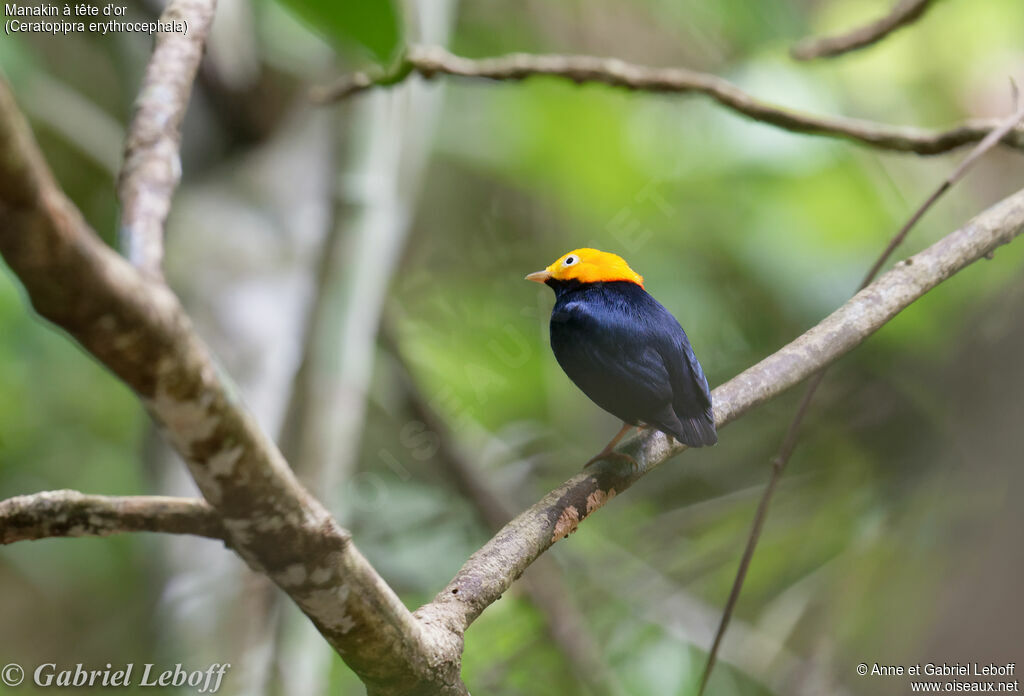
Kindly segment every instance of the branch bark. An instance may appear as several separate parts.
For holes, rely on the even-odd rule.
[[[916,21],[933,5],[934,0],[899,0],[889,14],[877,20],[842,34],[826,37],[814,37],[803,40],[791,49],[791,54],[794,59],[804,61],[825,57],[834,57],[872,45],[882,40],[895,31]]]
[[[202,500],[161,496],[116,496],[88,495],[72,490],[57,490],[11,498],[0,502],[0,546],[20,541],[59,537],[102,536],[130,532],[158,532],[174,534],[186,534],[227,541],[228,537],[219,516],[213,508]]]
[[[359,73],[341,79],[333,85],[315,90],[311,98],[322,103],[337,101],[368,90],[400,83],[415,72],[427,80],[446,75],[501,81],[518,81],[540,75],[569,80],[578,84],[597,83],[644,92],[704,95],[733,112],[792,132],[840,138],[878,149],[927,155],[943,153],[980,140],[999,125],[999,119],[974,119],[944,131],[892,126],[858,119],[811,115],[789,110],[749,95],[733,84],[717,76],[681,68],[656,68],[630,64],[617,59],[586,56],[517,54],[473,60],[454,55],[437,46],[418,46],[410,48],[403,64],[395,73],[381,76]],[[1001,140],[1005,145],[1024,150],[1024,129],[1016,128]]]
[[[0,253],[22,282],[37,313],[62,328],[135,391],[172,446],[182,455],[206,500],[221,514],[231,545],[254,570],[265,574],[294,599],[327,639],[376,694],[391,689],[413,694],[416,685],[426,684],[436,693],[466,693],[458,674],[458,664],[438,667],[437,650],[451,650],[455,637],[428,638],[429,627],[419,624],[351,542],[350,536],[298,482],[280,453],[241,403],[194,330],[176,297],[166,286],[148,280],[102,243],[55,183],[5,82],[0,83]]]
[[[724,427],[743,414],[806,379],[850,351],[921,296],[956,273],[1024,232],[1024,189],[989,208],[960,229],[899,264],[800,337],[713,391],[714,410],[717,427]],[[416,617],[445,625],[454,631],[464,631],[488,605],[496,601],[534,560],[556,542],[574,531],[580,522],[653,469],[686,448],[651,429],[628,443],[624,449],[638,462],[637,470],[604,462],[575,475],[509,523],[469,559],[445,589],[415,613]]]
[[[143,273],[156,278],[162,278],[163,241],[164,223],[169,212],[171,199],[181,177],[180,149],[180,129],[189,101],[192,85],[201,60],[207,35],[215,13],[216,0],[171,0],[160,19],[164,22],[185,21],[187,29],[185,33],[157,32],[155,40],[156,44],[145,74],[125,143],[124,162],[118,185],[118,193],[122,208],[120,237],[127,256]]]

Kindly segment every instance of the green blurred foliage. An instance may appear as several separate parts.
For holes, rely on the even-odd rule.
[[[402,34],[400,19],[392,0],[277,0],[298,16],[316,33],[324,36],[336,47],[344,50],[355,44],[363,49],[377,62],[387,64],[394,56],[400,45]]]
[[[849,296],[884,243],[962,155],[921,157],[880,153],[839,141],[790,134],[734,116],[700,99],[636,94],[539,78],[508,86],[448,80],[434,150],[388,307],[417,380],[483,474],[519,509],[568,477],[618,426],[576,390],[556,365],[545,341],[551,292],[521,280],[569,249],[589,245],[621,253],[646,279],[646,286],[684,324],[713,385],[722,383],[812,326]],[[835,367],[820,394],[772,512],[737,611],[737,630],[761,631],[791,656],[814,663],[851,694],[906,693],[903,682],[856,681],[856,663],[1005,659],[1000,646],[1021,644],[1023,617],[1014,593],[1024,559],[1007,535],[1020,528],[1021,376],[1024,244],[1019,241],[931,292]],[[919,22],[869,49],[837,60],[795,65],[786,57],[790,45],[802,36],[840,31],[886,12],[890,2],[738,0],[720,3],[610,0],[498,2],[460,6],[451,48],[470,57],[517,51],[588,52],[715,72],[763,99],[804,110],[927,127],[1004,114],[1010,106],[1009,76],[1024,80],[1024,8],[1018,0],[942,1]],[[550,551],[565,571],[571,597],[626,694],[691,694],[704,662],[688,603],[705,607],[712,624],[726,596],[771,457],[800,396],[791,392],[724,429],[719,446],[673,459]],[[59,487],[114,494],[159,492],[141,461],[145,416],[128,390],[28,310],[15,278],[0,274],[0,497]],[[149,536],[98,540],[59,540],[5,548],[0,556],[0,613],[7,621],[0,656],[28,660],[59,654],[69,662],[150,661],[179,653],[162,641],[153,620],[164,570]],[[360,547],[412,608],[428,600],[489,535],[434,461],[415,447],[386,356],[379,357],[357,475],[344,485],[341,507]],[[137,37],[7,37],[0,45],[0,66],[27,105],[46,79],[70,86],[123,129],[149,45]],[[389,62],[403,34],[391,3],[310,3],[283,1],[305,23],[289,22],[275,2],[256,5],[255,31],[264,67],[299,94],[330,58],[318,36]],[[471,687],[489,694],[584,694],[534,606],[515,587],[468,630],[464,673]],[[115,228],[114,172],[103,171],[77,141],[50,126],[42,105],[27,109],[54,173],[93,226],[110,242]],[[1020,153],[995,152],[923,220],[899,255],[920,250],[1024,183]],[[260,144],[234,145],[210,85],[201,82],[184,137],[185,187],[201,190]],[[765,679],[785,670],[780,656],[758,674],[728,651],[715,677],[715,694],[787,693]],[[331,668],[332,693],[361,693],[359,683],[337,658]],[[215,156],[189,143],[216,142]]]

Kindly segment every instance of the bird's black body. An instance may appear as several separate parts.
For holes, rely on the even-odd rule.
[[[639,285],[628,281],[596,282],[563,281],[551,278],[545,282],[555,290],[556,300],[550,320],[550,340],[557,361],[573,382],[593,401],[608,412],[633,425],[647,424],[670,434],[682,443],[696,447],[714,444],[717,440],[708,384],[684,331],[673,315]]]

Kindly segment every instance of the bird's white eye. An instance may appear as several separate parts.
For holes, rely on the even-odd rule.
[[[568,255],[563,262],[563,266],[570,266],[576,264],[579,260],[576,255]]]

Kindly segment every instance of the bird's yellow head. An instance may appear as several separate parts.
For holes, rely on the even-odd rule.
[[[562,281],[578,281],[582,283],[624,281],[632,282],[643,288],[643,277],[632,270],[624,259],[614,254],[590,248],[580,248],[567,253],[543,270],[527,275],[525,279],[546,284],[549,280]]]

